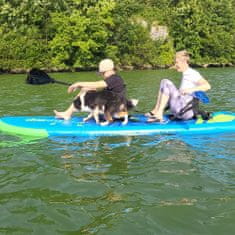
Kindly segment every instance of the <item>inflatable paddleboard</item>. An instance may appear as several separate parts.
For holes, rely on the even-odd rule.
[[[83,122],[83,117],[74,117],[70,120],[66,121],[50,116],[18,116],[4,117],[0,118],[0,131],[14,135],[22,135],[33,136],[43,138],[43,137],[64,136],[115,136],[119,135],[126,136],[147,135],[156,134],[198,134],[235,132],[235,113],[223,112],[215,112],[210,120],[204,121],[200,119],[196,120],[180,121],[170,121],[166,115],[164,123],[147,123],[147,118],[142,114],[135,115],[131,117],[127,125],[122,125],[120,121],[116,121],[107,126],[103,126],[96,124],[93,119],[87,122]]]

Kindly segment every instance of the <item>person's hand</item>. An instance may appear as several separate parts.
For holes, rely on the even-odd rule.
[[[185,95],[190,94],[194,91],[190,88],[184,88],[186,89],[181,89],[180,91],[181,95]]]
[[[74,83],[76,84],[72,84],[70,87],[69,85],[68,92],[69,93],[76,91],[79,87],[80,89],[80,87],[78,83]]]

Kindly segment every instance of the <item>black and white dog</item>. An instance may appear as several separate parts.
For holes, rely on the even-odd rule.
[[[110,91],[102,90],[104,91],[81,91],[74,101],[73,103],[77,111],[87,112],[91,113],[87,117],[82,120],[87,121],[92,118],[94,118],[97,124],[103,125],[107,125],[112,122],[114,118],[123,119],[122,125],[126,125],[128,122],[128,110],[132,109],[138,104],[138,100],[134,99],[128,100],[124,100],[114,93]],[[104,122],[100,122],[99,114],[103,114],[105,120]]]

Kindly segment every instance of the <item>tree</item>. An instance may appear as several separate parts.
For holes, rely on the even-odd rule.
[[[232,3],[228,0],[215,1],[211,0],[204,1],[202,0],[181,0],[173,9],[168,25],[169,25],[171,34],[174,39],[174,45],[176,50],[187,49],[192,53],[194,63],[227,63],[233,59],[235,54],[234,47],[234,34],[235,30],[234,23],[235,18]]]
[[[107,46],[107,41],[110,34],[109,28],[113,24],[112,11],[115,6],[115,2],[107,0],[93,1],[86,1],[85,3],[81,1],[73,0],[75,7],[71,8],[71,12],[52,13],[52,24],[55,31],[53,39],[50,41],[50,45],[53,55],[53,63],[56,66],[82,68],[90,68],[95,66],[100,59],[104,57]]]

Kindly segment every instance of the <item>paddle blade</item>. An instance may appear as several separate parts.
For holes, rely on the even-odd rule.
[[[47,73],[39,69],[34,68],[30,70],[28,74],[26,79],[26,83],[34,85],[40,85],[44,84],[53,83],[54,81]]]

